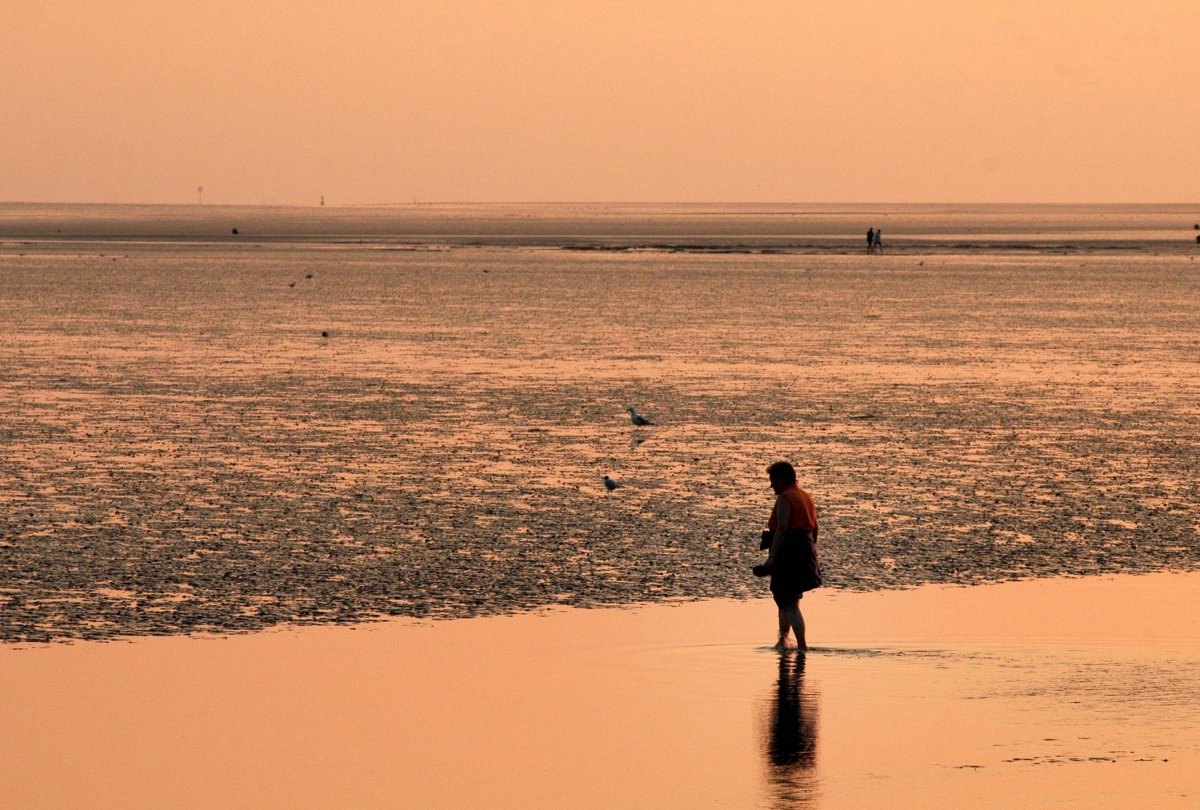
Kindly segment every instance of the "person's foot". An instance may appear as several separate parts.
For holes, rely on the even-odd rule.
[[[785,651],[787,648],[786,640],[781,639],[771,648],[776,651],[781,652]]]

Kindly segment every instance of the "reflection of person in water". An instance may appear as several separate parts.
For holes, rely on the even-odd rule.
[[[796,806],[796,802],[815,798],[815,767],[818,724],[816,714],[815,695],[804,689],[805,656],[792,653],[779,656],[779,672],[776,693],[771,703],[766,725],[768,730],[763,741],[768,762],[769,777],[776,799],[788,806]]]

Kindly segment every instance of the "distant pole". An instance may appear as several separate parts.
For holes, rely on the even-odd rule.
[[[204,190],[204,186],[197,186],[198,198],[198,204],[202,205],[202,195]]]

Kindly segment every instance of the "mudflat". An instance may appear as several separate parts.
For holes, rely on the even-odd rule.
[[[885,220],[892,251],[869,256],[849,248],[774,252],[775,213],[728,219],[743,253],[653,248],[701,225],[663,226],[630,249],[581,250],[565,242],[407,235],[401,240],[346,229],[336,240],[277,211],[236,215],[280,218],[271,239],[222,232],[221,239],[136,225],[141,213],[118,212],[96,226],[79,212],[54,234],[57,211],[6,210],[0,275],[0,636],[15,641],[261,629],[278,623],[354,622],[388,616],[460,618],[560,604],[580,606],[759,595],[765,586],[748,575],[771,498],[763,469],[772,459],[791,459],[821,508],[823,559],[831,589],[859,589],[1200,567],[1197,460],[1200,456],[1200,270],[1189,252],[1147,238],[1178,212],[1150,216],[1135,248],[1119,232],[1112,248],[1059,250],[1076,214],[1054,220],[1054,238],[1035,250],[959,250],[964,220],[951,217],[952,239],[922,254]],[[1002,211],[990,223],[996,233],[1037,234],[1047,214]],[[635,429],[624,410],[630,405],[656,423]],[[639,222],[609,225],[625,238]],[[604,474],[621,484],[608,495]]]

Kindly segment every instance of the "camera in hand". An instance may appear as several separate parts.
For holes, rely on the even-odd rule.
[[[764,564],[753,566],[752,571],[756,577],[764,577],[772,573],[771,572],[772,566]]]

